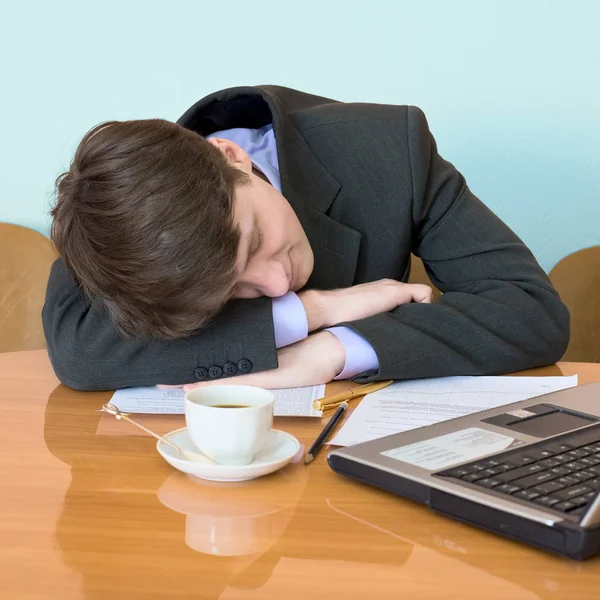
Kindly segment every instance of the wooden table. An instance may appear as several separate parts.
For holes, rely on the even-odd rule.
[[[269,477],[242,484],[211,484],[191,479],[170,468],[156,452],[154,440],[128,424],[118,422],[96,411],[110,393],[77,393],[58,384],[44,351],[0,354],[0,598],[117,599],[189,598],[230,600],[319,599],[439,599],[454,598],[479,600],[600,599],[600,559],[576,564],[436,515],[422,506],[337,476],[327,467],[325,451],[307,469],[300,461]],[[567,363],[527,373],[539,375],[579,374],[580,383],[600,380],[600,365]],[[277,427],[290,431],[306,446],[314,439],[322,424],[312,419],[277,419]],[[163,433],[182,425],[184,417],[146,417]]]

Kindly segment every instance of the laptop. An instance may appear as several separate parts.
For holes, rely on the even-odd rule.
[[[335,472],[427,505],[431,509],[447,516],[569,558],[583,560],[600,552],[600,392],[600,383],[593,383],[556,392],[333,451],[328,455],[328,463]]]

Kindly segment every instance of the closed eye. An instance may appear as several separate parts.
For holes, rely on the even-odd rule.
[[[256,226],[255,226],[252,233],[252,237],[249,245],[245,265],[241,271],[239,271],[239,276],[243,278],[244,275],[248,270],[251,259],[258,253],[261,248],[263,242],[263,238],[262,231]],[[235,286],[239,288],[239,283]]]
[[[262,231],[257,226],[254,230],[253,239],[249,251],[248,258],[248,262],[258,253],[263,243],[263,236]]]

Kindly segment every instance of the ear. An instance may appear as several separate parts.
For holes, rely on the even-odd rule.
[[[252,174],[252,163],[248,154],[239,146],[233,142],[222,138],[212,138],[207,141],[222,152],[230,164],[239,168],[248,174]]]

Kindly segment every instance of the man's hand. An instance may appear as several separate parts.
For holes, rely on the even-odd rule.
[[[414,302],[423,303],[430,303],[432,299],[432,290],[429,286],[418,284],[407,284],[388,279],[384,279],[343,289],[323,291],[315,290],[308,290],[298,295],[303,304],[307,317],[309,331],[314,331],[333,326],[340,323],[358,320],[393,310],[401,305]]]
[[[316,290],[308,290],[299,294],[307,315],[309,331],[315,331],[341,323],[357,320],[392,310],[403,304],[414,302],[429,304],[432,300],[432,290],[429,286],[418,284],[406,284],[386,279],[342,289],[322,291]],[[183,386],[186,391],[199,387],[210,385],[242,384],[274,389],[305,386],[331,382],[343,370],[345,362],[345,350],[338,338],[329,332],[320,331],[295,344],[277,350],[279,368],[276,369],[205,382],[191,383]]]
[[[343,346],[336,336],[329,332],[318,332],[297,343],[278,350],[278,359],[279,367],[276,369],[207,382],[193,383],[182,386],[185,391],[209,385],[250,385],[270,389],[307,386],[331,382],[342,370],[345,363],[345,351]]]

